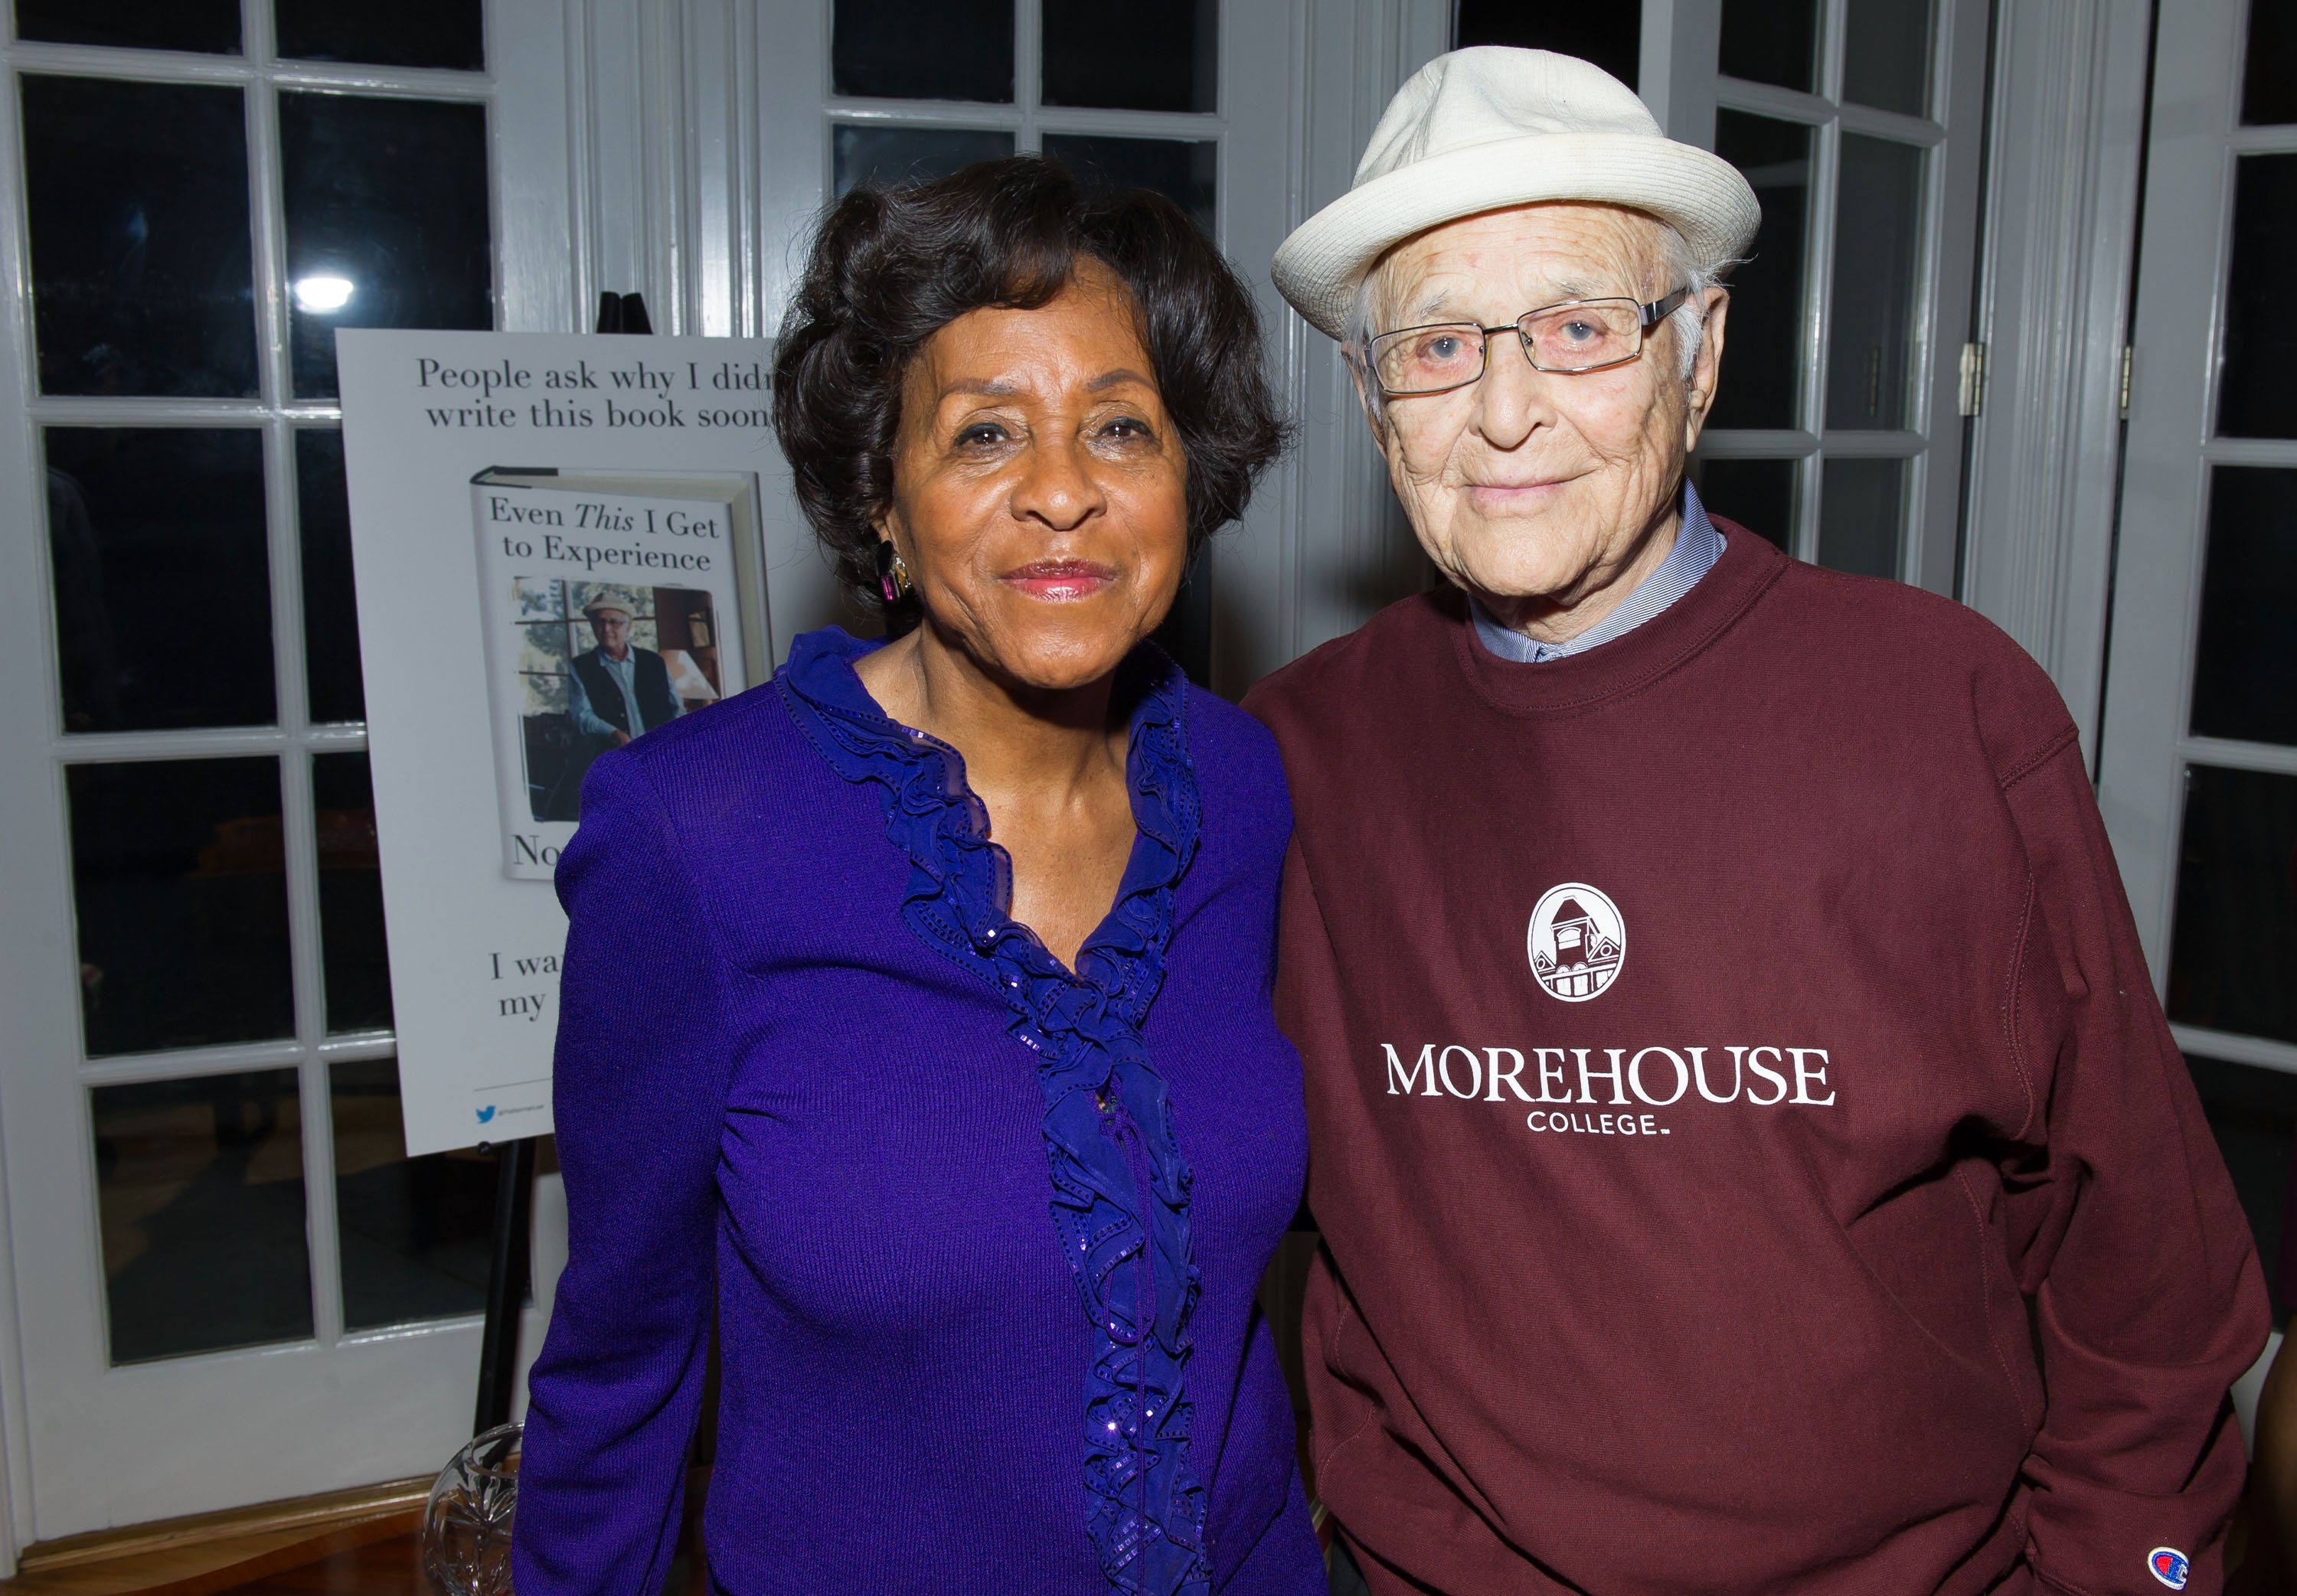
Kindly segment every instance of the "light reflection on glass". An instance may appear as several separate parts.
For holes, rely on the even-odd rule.
[[[354,284],[347,278],[331,276],[313,276],[298,279],[293,285],[293,293],[298,309],[311,314],[327,314],[342,309],[354,295]]]

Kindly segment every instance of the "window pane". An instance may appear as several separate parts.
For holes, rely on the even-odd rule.
[[[1918,116],[1928,114],[1932,34],[1932,0],[1848,0],[1845,16],[1844,101]]]
[[[2250,1224],[2272,1298],[2275,1320],[2280,1322],[2297,1304],[2297,1236],[2287,1223],[2293,1146],[2297,1148],[2297,1075],[2187,1055],[2186,1063],[2212,1131]]]
[[[1180,664],[1190,679],[1201,687],[1210,687],[1213,573],[1208,550],[1201,550],[1190,564],[1173,608],[1154,635],[1156,641]]]
[[[1730,519],[1782,549],[1791,551],[1794,527],[1796,461],[1726,458],[1694,460],[1695,484],[1709,515]]]
[[[2297,153],[2243,156],[2237,164],[2218,432],[2227,436],[2297,438],[2297,393],[2288,378],[2297,355]]]
[[[326,1023],[331,1032],[387,1028],[392,1019],[375,809],[367,753],[359,752],[315,755],[312,767]]]
[[[1733,273],[1726,329],[1727,354],[1709,424],[1720,428],[1790,428],[1799,425],[1807,237],[1814,134],[1807,127],[1726,110],[1717,113],[1717,152],[1742,171],[1762,205],[1760,225],[1746,261]]]
[[[50,428],[43,432],[63,719],[67,730],[86,731],[268,724],[276,719],[261,435],[256,429]]]
[[[2297,9],[2284,0],[2250,0],[2242,121],[2250,125],[2297,122]]]
[[[313,1334],[297,1076],[292,1068],[95,1089],[91,1093],[111,1363],[119,1364],[307,1337]]]
[[[1143,28],[1140,11],[1081,0],[1042,0],[1043,101],[1046,104],[1208,113],[1217,109],[1218,0],[1170,0],[1157,10],[1155,27]]]
[[[27,75],[21,79],[39,385],[44,393],[69,395],[251,396],[258,392],[245,135],[241,91],[235,88]]]
[[[278,53],[286,58],[474,70],[484,68],[482,0],[274,0]]]
[[[1826,415],[1829,428],[1898,429],[1910,425],[1924,155],[1920,149],[1847,133],[1841,138],[1841,165],[1836,226]]]
[[[1014,0],[834,0],[831,76],[836,95],[855,96],[1011,103],[1014,97]]]
[[[298,94],[279,95],[294,390],[300,397],[330,397],[336,392],[333,333],[339,326],[486,329],[494,325],[485,111],[475,103]]]
[[[1815,89],[1819,28],[1819,0],[1722,0],[1718,71],[1727,76],[1806,91]]]
[[[1854,573],[1892,578],[1898,577],[1906,462],[1895,459],[1827,459],[1822,468],[1819,564],[1829,568]]]
[[[2167,1003],[2171,1019],[2210,1029],[2297,1042],[2297,777],[2195,765],[2188,767]]]
[[[67,774],[80,984],[87,1053],[95,1056],[288,1037],[294,1030],[278,764],[268,757],[70,766]]]
[[[837,124],[833,128],[835,191],[841,195],[865,182],[891,186],[946,176],[976,161],[1010,156],[1015,149],[1011,133],[984,130],[922,128],[894,126]]]
[[[294,432],[307,683],[310,720],[318,722],[364,721],[364,704],[342,433],[333,428],[306,428]]]
[[[440,1153],[409,1159],[405,1152],[397,1066],[389,1059],[333,1065],[330,1073],[344,1315],[347,1327],[355,1330],[482,1312],[489,1275],[496,1178],[494,1159],[473,1152]]]
[[[1517,0],[1458,0],[1455,48],[1488,44],[1544,49],[1589,61],[1632,88],[1637,86],[1641,36],[1640,5],[1532,6]]]
[[[235,54],[241,51],[239,0],[15,0],[17,36],[25,40]]]
[[[2297,745],[2297,470],[2219,466],[2212,470],[2206,559],[2191,712],[2191,728],[2196,735]]]
[[[1140,187],[1165,194],[1194,218],[1208,234],[1216,234],[1216,196],[1217,144],[1211,141],[1180,140],[1048,134],[1042,141],[1045,154],[1071,167],[1090,187]]]

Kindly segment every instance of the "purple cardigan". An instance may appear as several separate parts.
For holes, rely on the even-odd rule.
[[[556,1071],[556,1114],[572,1235],[546,1345],[532,1373],[514,1555],[520,1596],[655,1596],[671,1559],[715,1289],[720,1325],[722,1394],[706,1536],[713,1580],[733,1596],[781,1592],[1321,1593],[1326,1586],[1293,1461],[1293,1419],[1255,1288],[1300,1194],[1305,1154],[1298,1061],[1270,1013],[1275,902],[1290,814],[1272,743],[1261,727],[1144,649],[1126,671],[1136,843],[1116,905],[1068,974],[1006,915],[1007,868],[953,751],[884,718],[851,669],[870,645],[830,629],[801,637],[774,684],[662,728],[595,763],[556,883],[571,918]]]

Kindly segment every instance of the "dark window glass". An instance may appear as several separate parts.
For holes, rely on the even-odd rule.
[[[240,0],[15,0],[16,35],[24,40],[233,54],[241,53]]]
[[[1070,167],[1091,187],[1139,187],[1162,193],[1191,215],[1208,234],[1216,234],[1217,144],[1203,141],[1048,134],[1043,140],[1044,154]]]
[[[102,1244],[107,1287],[111,1362],[118,1364],[309,1337],[313,1335],[297,1072],[280,1069],[94,1089],[91,1093]]]
[[[393,66],[477,70],[485,66],[482,0],[274,0],[278,53],[284,58],[344,62]]]
[[[44,429],[51,557],[64,725],[71,732],[268,724],[276,718],[261,434],[253,429],[52,428]]]
[[[852,96],[1009,103],[1014,99],[1014,0],[834,0],[832,37],[832,79],[836,94]]]
[[[2242,113],[2242,120],[2249,125],[2297,122],[2297,8],[2285,0],[2251,0]]]
[[[1191,680],[1203,687],[1210,687],[1213,572],[1208,547],[1191,562],[1172,610],[1155,633],[1155,640],[1181,665]]]
[[[2237,162],[2231,261],[2217,431],[2226,436],[2297,438],[2297,393],[2288,376],[2297,359],[2297,153],[2243,156]]]
[[[38,374],[42,391],[60,395],[252,396],[258,392],[245,134],[241,91],[235,88],[27,75],[21,78]]]
[[[2188,766],[2167,1003],[2171,1019],[2208,1029],[2297,1042],[2297,776],[2194,765]]]
[[[1696,486],[1708,514],[1733,521],[1782,549],[1791,549],[1794,528],[1794,505],[1797,461],[1723,458],[1695,460]]]
[[[365,715],[342,433],[332,428],[306,428],[294,432],[307,681],[310,719],[317,722],[363,721]]]
[[[1815,89],[1819,32],[1819,0],[1722,0],[1717,70],[1725,76],[1807,91]]]
[[[2219,466],[2212,470],[2207,547],[2191,712],[2191,728],[2198,735],[2297,745],[2297,470]]]
[[[315,755],[312,770],[327,1030],[337,1032],[389,1027],[392,1017],[374,801],[367,753],[361,752]]]
[[[1724,110],[1717,115],[1717,152],[1740,169],[1757,193],[1763,214],[1747,260],[1733,273],[1726,327],[1727,358],[1708,424],[1720,428],[1790,429],[1799,424],[1808,206],[1814,134],[1805,126]]]
[[[493,1158],[466,1150],[409,1158],[405,1151],[397,1066],[388,1059],[333,1065],[330,1074],[345,1326],[355,1330],[482,1312],[489,1273],[496,1176]]]
[[[1830,459],[1823,462],[1818,564],[1852,573],[1893,578],[1898,575],[1906,463],[1897,459]]]
[[[2297,1074],[2188,1056],[2186,1062],[2206,1115],[2251,1226],[2278,1322],[2297,1306],[2297,1237],[2287,1224],[2293,1146],[2297,1148]]]
[[[1826,414],[1829,428],[1898,429],[1908,424],[1914,350],[1924,152],[1916,148],[1847,133],[1841,137],[1840,174],[1835,239]]]
[[[977,161],[1012,155],[1015,145],[1011,133],[992,130],[924,128],[897,126],[837,124],[832,128],[835,189],[840,196],[865,182],[891,186],[946,176]]]
[[[96,1056],[287,1037],[294,1030],[278,764],[270,757],[72,765],[67,770],[80,983],[87,1053]]]
[[[1846,7],[1842,98],[1848,102],[1917,116],[1928,114],[1932,45],[1932,0],[1848,0]]]
[[[1630,4],[1563,6],[1524,4],[1523,0],[1457,0],[1455,47],[1497,45],[1548,50],[1589,61],[1632,88],[1638,83],[1641,7]]]
[[[1081,0],[1042,0],[1042,95],[1045,104],[1210,113],[1217,108],[1218,0],[1168,0],[1157,10],[1155,26],[1143,28],[1140,11]]]
[[[488,329],[494,325],[485,109],[473,103],[285,93],[279,97],[294,389],[299,397],[329,397],[336,393],[333,337],[338,326]]]

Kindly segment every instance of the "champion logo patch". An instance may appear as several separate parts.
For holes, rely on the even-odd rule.
[[[1601,994],[1617,979],[1623,964],[1626,934],[1621,912],[1605,893],[1584,883],[1564,883],[1549,889],[1535,905],[1527,933],[1527,951],[1535,980],[1550,995],[1567,1002],[1585,1002]]]
[[[2153,1577],[2163,1585],[2172,1590],[2183,1590],[2187,1584],[2190,1573],[2189,1561],[2184,1554],[2172,1548],[2159,1547],[2149,1553],[2147,1566]]]

